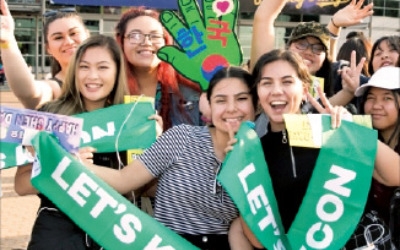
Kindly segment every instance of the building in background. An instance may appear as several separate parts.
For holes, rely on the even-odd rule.
[[[23,55],[28,64],[32,66],[33,72],[37,78],[43,78],[50,70],[50,61],[42,42],[42,14],[48,9],[54,9],[66,7],[66,5],[54,4],[50,1],[40,0],[8,0],[9,7],[15,20],[15,34],[19,45]],[[365,34],[369,35],[372,41],[384,35],[400,35],[400,0],[374,0],[374,16],[365,20],[362,24],[349,28],[343,29],[341,39],[338,44],[340,46],[348,32],[355,30],[362,30]],[[114,36],[114,27],[120,15],[127,7],[115,6],[88,6],[75,5],[76,9],[80,13],[84,20],[86,25],[92,34],[104,34]],[[289,9],[280,15],[276,23],[276,43],[278,48],[283,48],[292,28],[297,25],[297,22],[315,20],[327,25],[332,14],[319,11],[310,11],[300,8],[295,11]],[[243,49],[244,57],[244,63],[250,56],[250,49],[252,29],[252,21],[255,9],[257,5],[261,0],[240,0],[241,4],[241,11],[238,22],[237,33],[238,37]],[[308,1],[317,4],[333,5],[339,3],[346,4],[351,0],[321,0],[317,1],[311,0],[287,0],[292,4],[298,5],[303,4]],[[119,0],[109,0],[114,4]],[[88,0],[80,0],[81,3]]]

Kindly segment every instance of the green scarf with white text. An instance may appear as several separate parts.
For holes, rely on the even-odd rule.
[[[184,239],[136,207],[87,169],[60,146],[54,136],[45,132],[40,132],[33,140],[33,146],[39,160],[34,163],[31,181],[34,187],[49,199],[100,245],[107,249],[162,249],[167,250],[180,249],[185,250],[198,249]]]
[[[364,208],[371,182],[376,152],[377,138],[377,132],[367,128],[344,120],[338,129],[332,130],[329,116],[322,116],[323,134],[323,143],[303,202],[293,223],[286,235],[284,231],[267,166],[265,162],[261,145],[256,133],[244,123],[241,127],[236,136],[238,140],[233,149],[227,156],[220,173],[218,179],[230,195],[237,206],[243,218],[262,245],[268,249],[328,249],[337,250],[344,246],[358,223]]]

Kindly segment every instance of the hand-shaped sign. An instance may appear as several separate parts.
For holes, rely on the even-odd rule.
[[[236,24],[238,9],[238,0],[203,0],[202,8],[203,14],[200,11],[196,0],[178,0],[179,9],[183,17],[183,20],[171,11],[162,11],[160,18],[162,23],[174,38],[179,47],[173,46],[166,46],[160,49],[157,54],[160,59],[167,62],[173,66],[176,70],[189,79],[199,84],[202,90],[206,90],[213,74],[221,68],[231,65],[239,66],[242,61],[242,53],[241,48],[234,30]]]

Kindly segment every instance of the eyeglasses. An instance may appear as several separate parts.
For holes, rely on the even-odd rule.
[[[320,55],[322,53],[326,51],[324,46],[321,44],[311,44],[304,40],[299,40],[301,41],[294,42],[295,47],[298,49],[303,51],[309,49],[307,48],[311,47],[311,51],[316,55]]]
[[[47,18],[48,17],[54,16],[58,13],[75,13],[77,12],[75,8],[60,8],[62,9],[52,10],[47,10],[44,14],[43,12],[43,17]]]
[[[152,44],[159,44],[164,42],[164,39],[163,34],[155,33],[148,34],[144,34],[139,32],[132,32],[125,36],[125,38],[127,38],[131,44],[141,44],[145,41],[145,37],[146,38],[150,40]]]

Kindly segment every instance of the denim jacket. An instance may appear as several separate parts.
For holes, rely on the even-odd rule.
[[[184,103],[179,103],[179,98],[176,94],[175,96],[172,91],[170,91],[171,101],[172,103],[170,111],[170,115],[172,126],[175,126],[180,124],[199,125],[204,125],[201,118],[199,107],[199,103],[200,93],[197,91],[186,86],[180,85],[179,84],[180,92],[184,100]],[[160,112],[162,104],[161,103],[161,85],[162,84],[158,83],[156,93],[156,97],[155,108]],[[182,105],[183,109],[182,110],[187,113],[183,115],[180,109],[179,110],[179,105]]]

